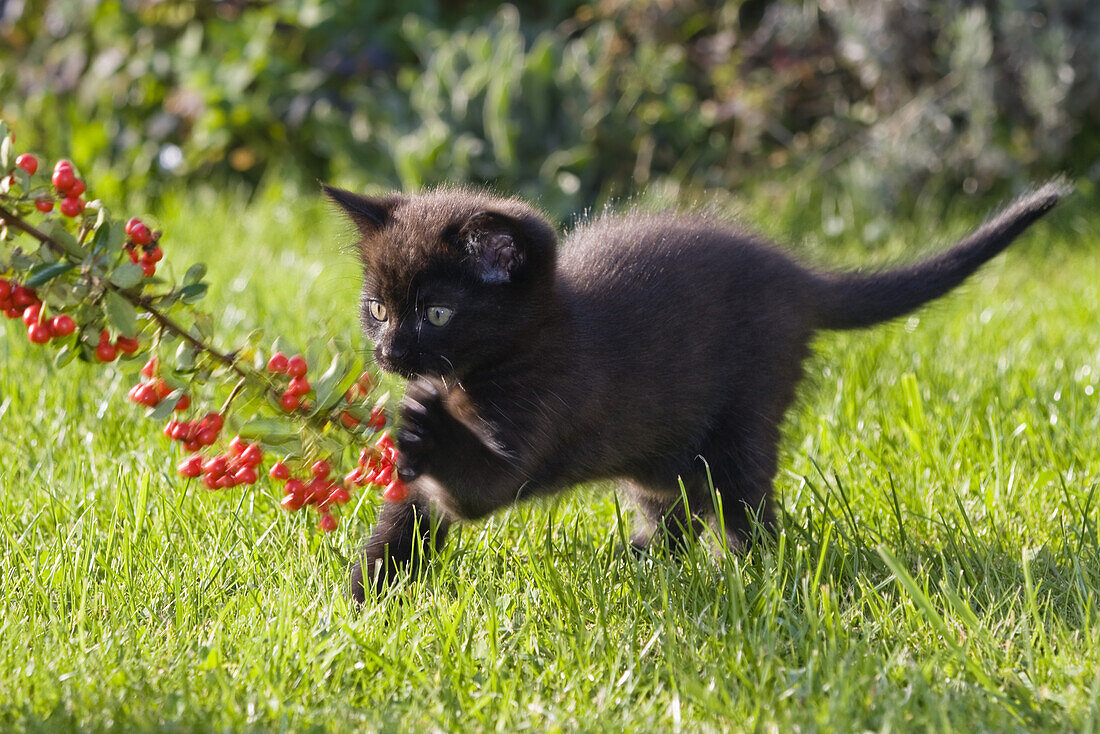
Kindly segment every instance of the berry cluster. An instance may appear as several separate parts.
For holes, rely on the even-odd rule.
[[[72,163],[66,160],[59,160],[55,166],[51,181],[60,200],[59,210],[65,217],[77,217],[84,211],[85,203],[81,197],[86,190],[85,183],[76,176]],[[38,168],[38,160],[31,154],[22,154],[16,159],[16,164],[30,175],[34,175]],[[35,201],[36,208],[43,213],[49,213],[54,208],[54,199],[46,195],[41,195]]]
[[[357,416],[346,410],[342,411],[340,415],[341,423],[350,430],[357,430],[364,424],[371,430],[383,430],[386,425],[386,419],[381,405],[377,405],[371,411],[369,418],[365,421],[361,421]],[[345,392],[345,400],[349,405],[353,405],[365,399],[370,393],[374,386],[374,380],[369,372],[363,372],[357,379],[356,383]]]
[[[76,331],[76,322],[66,314],[58,314],[50,318],[43,318],[43,304],[34,289],[0,279],[0,308],[9,319],[21,318],[27,329],[28,340],[36,344],[44,344],[54,339],[67,337]]]
[[[164,257],[163,252],[159,244],[160,233],[151,231],[148,226],[136,217],[130,219],[125,226],[125,232],[129,238],[125,246],[125,250],[131,262],[135,264],[139,264],[145,277],[150,277],[156,273],[156,266]]]
[[[192,265],[180,285],[154,276],[164,255],[160,245],[161,234],[136,217],[123,226],[97,203],[85,207],[86,186],[68,160],[58,161],[47,181],[47,164],[31,154],[20,154],[9,169],[0,171],[0,222],[5,234],[0,250],[0,311],[12,319],[21,318],[33,344],[67,338],[56,356],[59,367],[75,358],[104,364],[146,350],[153,352],[127,397],[134,403],[149,409],[153,418],[170,418],[163,432],[187,453],[176,467],[183,477],[200,478],[210,490],[254,484],[260,476],[265,451],[274,445],[290,454],[271,468],[270,477],[285,484],[282,506],[290,511],[312,506],[319,515],[319,530],[331,531],[338,527],[340,510],[358,486],[376,485],[388,501],[404,501],[409,489],[396,475],[396,449],[388,435],[360,454],[358,466],[341,479],[345,440],[360,442],[386,426],[383,397],[375,404],[368,403],[375,384],[370,372],[362,372],[342,394],[335,389],[363,367],[357,358],[347,355],[347,344],[329,344],[332,366],[311,385],[306,357],[275,352],[262,371],[251,347],[223,352],[210,343],[205,314],[180,320],[173,311],[191,309],[206,292],[204,265]],[[218,413],[197,409],[192,420],[181,420],[193,408],[203,387],[214,379],[234,385]],[[224,448],[214,448],[228,424],[237,427],[252,443],[238,435]],[[6,159],[15,138],[0,119],[0,144]],[[173,366],[162,372],[159,362],[179,343]],[[38,241],[31,249],[8,244],[23,235]]]
[[[128,398],[133,402],[151,408],[155,408],[173,392],[173,388],[162,379],[157,376],[158,362],[155,357],[150,359],[142,369],[142,381],[132,387],[128,393]],[[189,396],[181,395],[173,409],[177,411],[183,411],[189,409],[191,402]]]
[[[312,387],[306,376],[308,369],[307,362],[301,354],[289,358],[281,352],[275,352],[270,358],[267,364],[267,370],[274,374],[285,375],[290,378],[288,383],[280,398],[280,407],[289,413],[296,410],[303,405],[303,398],[311,392]]]
[[[224,425],[224,418],[220,413],[210,412],[197,421],[192,422],[170,420],[163,430],[165,436],[182,443],[185,451],[192,453],[198,452],[204,447],[214,445]]]
[[[306,506],[314,506],[320,516],[318,527],[322,532],[330,532],[338,527],[338,519],[330,512],[333,506],[346,504],[351,498],[349,490],[336,481],[331,479],[332,467],[327,460],[319,460],[312,465],[310,476],[301,478],[292,476],[289,468],[281,461],[274,464],[269,474],[272,479],[284,482],[284,497],[280,504],[289,511],[297,511]]]
[[[177,468],[180,475],[189,478],[195,478],[201,475],[205,486],[211,490],[254,484],[258,479],[258,469],[263,460],[263,453],[259,443],[247,443],[239,435],[230,441],[228,452],[205,458],[199,454],[194,454],[181,461]]]
[[[345,480],[351,485],[359,487],[366,485],[374,485],[383,488],[383,497],[390,502],[402,502],[408,497],[408,486],[396,473],[397,450],[391,437],[384,433],[378,440],[373,448],[364,448],[360,453],[358,467],[347,474]]]
[[[100,362],[106,363],[113,362],[119,354],[132,355],[140,349],[140,342],[135,338],[119,335],[112,344],[108,330],[104,328],[100,331],[99,340],[94,352],[96,359]]]

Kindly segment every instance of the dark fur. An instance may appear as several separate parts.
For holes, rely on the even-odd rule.
[[[410,378],[400,417],[400,472],[414,488],[408,504],[386,506],[352,576],[352,595],[362,601],[366,586],[382,587],[442,545],[452,520],[480,518],[514,502],[600,479],[616,478],[625,482],[649,524],[633,541],[643,548],[656,532],[674,542],[688,539],[714,513],[709,481],[723,501],[726,538],[738,547],[748,539],[752,517],[769,526],[774,518],[771,495],[780,423],[794,397],[812,336],[820,329],[858,328],[898,317],[951,290],[1057,203],[1069,189],[1056,181],[1018,199],[950,250],[923,263],[878,273],[820,273],[802,266],[761,238],[699,215],[608,215],[579,227],[558,248],[554,231],[537,212],[522,202],[458,190],[371,199],[331,188],[324,189],[358,225],[365,273],[363,323],[380,366]],[[453,307],[452,322],[440,328],[423,321],[426,306]],[[390,317],[382,324],[371,317],[365,305],[372,297],[385,303]]]

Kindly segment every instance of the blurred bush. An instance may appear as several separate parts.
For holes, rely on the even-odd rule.
[[[645,186],[674,198],[696,198],[703,189],[741,190],[767,185],[809,190],[826,212],[841,205],[821,193],[838,188],[873,213],[911,205],[924,192],[980,194],[1060,170],[1100,178],[1100,4],[1089,0],[947,0],[824,0],[819,4],[757,0],[726,4],[693,0],[549,0],[513,6],[478,1],[408,0],[400,4],[349,0],[181,2],[174,0],[8,0],[0,5],[0,114],[15,121],[25,143],[54,156],[64,154],[95,168],[101,194],[155,193],[165,181],[259,184],[265,177],[314,185],[319,178],[351,185],[412,188],[446,182],[472,182],[528,195],[561,217]]]

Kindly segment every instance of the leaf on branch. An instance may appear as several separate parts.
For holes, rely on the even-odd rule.
[[[206,294],[208,286],[202,283],[194,283],[196,284],[187,285],[180,289],[179,295],[183,302],[189,304],[193,304],[199,302]]]
[[[24,283],[27,287],[38,288],[75,267],[75,265],[65,262],[48,264],[41,264],[36,266],[31,269],[31,273]]]
[[[12,140],[10,136],[6,134],[6,128],[1,142],[0,140],[0,169],[7,171],[13,166],[12,149]]]
[[[122,335],[129,338],[135,337],[137,333],[136,312],[132,304],[116,292],[112,291],[106,291],[104,304],[109,323],[117,331]]]
[[[66,229],[64,224],[58,220],[54,219],[49,219],[40,228],[69,255],[79,260],[84,258],[85,253],[78,243],[73,235]]]
[[[172,415],[176,406],[183,395],[182,391],[177,390],[170,394],[162,400],[154,407],[148,410],[146,414],[147,418],[157,421],[163,421]]]
[[[207,271],[207,269],[205,265],[201,263],[196,263],[189,268],[186,273],[183,280],[184,285],[188,286],[200,283]]]
[[[78,350],[73,348],[68,344],[64,344],[54,357],[54,363],[55,367],[60,368],[65,366],[71,362],[78,355]]]
[[[298,437],[297,429],[287,425],[286,421],[274,418],[260,418],[252,419],[241,427],[238,432],[243,439],[252,440],[262,439],[266,442],[277,442]]]
[[[110,282],[119,288],[124,289],[128,289],[140,284],[144,276],[140,265],[128,262],[119,266],[110,274],[109,278]]]
[[[316,396],[316,405],[319,410],[327,409],[338,387],[351,371],[351,367],[337,354],[333,359],[327,371],[318,379],[313,384]]]

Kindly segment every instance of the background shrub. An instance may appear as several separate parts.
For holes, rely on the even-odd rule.
[[[524,3],[524,11],[491,3],[418,0],[399,4],[334,0],[251,2],[11,0],[0,5],[0,110],[42,151],[95,166],[101,194],[155,193],[165,181],[258,183],[271,175],[312,186],[317,179],[336,179],[350,185],[413,188],[447,182],[472,182],[529,195],[560,217],[645,188],[692,200],[704,189],[742,190],[768,184],[801,189],[843,228],[843,205],[828,196],[834,189],[873,213],[904,211],[928,192],[935,201],[944,195],[997,193],[1059,170],[1097,179],[1100,169],[1100,4],[1076,0],[991,0],[978,4],[953,0],[832,0],[818,4],[761,0],[727,4],[693,0]]]

